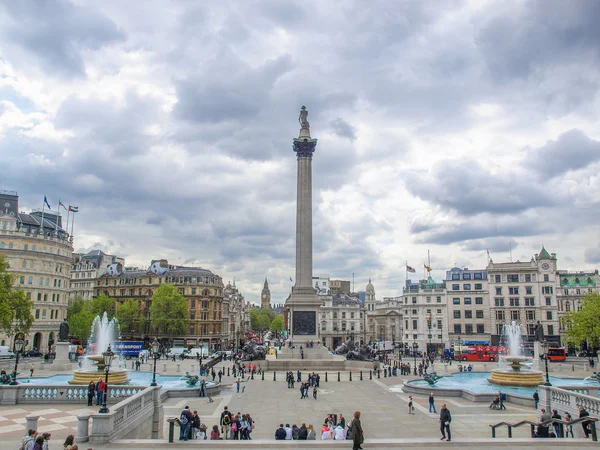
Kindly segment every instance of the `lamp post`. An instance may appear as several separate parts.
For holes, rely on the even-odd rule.
[[[427,350],[427,353],[429,353],[433,350],[431,350],[432,344],[432,314],[430,313],[428,318],[427,320],[428,326],[428,330],[429,346]]]
[[[413,350],[414,364],[414,375],[416,375],[418,374],[417,370],[416,359],[416,352],[418,348],[418,343],[415,341],[414,341],[412,346]]]
[[[444,351],[443,334],[443,330],[441,320],[439,323],[439,332],[441,348],[442,356],[444,356]]]
[[[545,362],[545,370],[546,374],[545,375],[546,381],[543,386],[552,386],[549,380],[548,356],[548,351],[549,345],[548,343],[545,339],[542,345],[544,349],[544,355],[543,355]]]
[[[11,385],[18,385],[17,378],[17,371],[19,359],[19,355],[22,351],[24,346],[24,342],[23,339],[17,338],[14,342],[14,348],[16,355],[15,365],[13,375],[13,379],[10,384]]]
[[[462,352],[462,348],[461,345],[462,341],[460,336],[457,337],[458,345],[458,360],[461,361]]]
[[[156,338],[155,338],[151,345],[151,350],[153,354],[154,361],[153,372],[153,378],[152,382],[149,386],[157,386],[156,379],[156,368],[157,360],[159,356],[160,344],[157,340]]]
[[[108,377],[111,363],[114,357],[114,353],[112,352],[110,344],[109,344],[106,351],[102,354],[104,362],[105,368],[104,366],[105,374],[105,388],[103,398],[103,403],[99,413],[108,413],[109,411],[107,406],[108,388]]]

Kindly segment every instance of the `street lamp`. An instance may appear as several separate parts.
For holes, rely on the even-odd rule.
[[[462,341],[460,336],[457,337],[458,345],[458,360],[461,361],[462,352],[462,348],[461,345]]]
[[[418,343],[415,341],[414,341],[412,346],[413,350],[414,364],[414,375],[416,375],[418,374],[417,370],[416,357],[416,352],[418,348]]]
[[[428,354],[429,353],[433,350],[431,350],[432,344],[432,314],[430,313],[428,318],[427,320],[428,326],[428,330],[429,346],[427,350]]]
[[[548,351],[549,345],[546,339],[543,341],[542,345],[544,349],[544,353],[543,358],[544,356],[545,362],[546,381],[543,386],[552,386],[549,380],[548,358]]]
[[[99,413],[108,413],[109,411],[107,406],[108,388],[108,377],[111,364],[115,354],[111,351],[111,347],[109,343],[106,351],[102,354],[103,358],[105,374],[105,388],[103,398],[103,403]]]
[[[14,368],[13,379],[10,384],[11,385],[18,385],[17,378],[17,371],[19,359],[19,355],[22,351],[24,346],[24,342],[22,339],[18,338],[14,340],[14,348],[16,355],[15,366]]]
[[[155,338],[151,345],[151,350],[153,354],[154,361],[153,372],[153,378],[152,382],[149,386],[157,386],[156,379],[156,368],[157,360],[159,356],[160,344],[157,340],[156,338]]]

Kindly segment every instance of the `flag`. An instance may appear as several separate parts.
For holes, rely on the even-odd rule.
[[[406,271],[411,273],[415,273],[416,272],[414,268],[408,265],[406,265]]]
[[[78,208],[77,206],[73,206],[69,205],[68,211],[74,212],[78,212]]]
[[[68,211],[68,209],[60,200],[59,202],[59,206],[61,206],[66,210]]]
[[[433,271],[432,270],[432,268],[424,264],[424,268],[429,272]]]
[[[47,205],[48,209],[51,209],[51,207],[48,202],[47,199],[47,198],[48,197],[44,196],[44,203]]]

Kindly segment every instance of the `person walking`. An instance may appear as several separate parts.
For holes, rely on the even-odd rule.
[[[231,438],[230,434],[231,428],[232,416],[230,411],[228,411],[228,407],[225,406],[220,418],[221,431],[225,440],[227,440]]]
[[[316,385],[313,389],[313,399],[316,400],[317,400],[317,389]]]
[[[88,386],[87,391],[88,402],[87,406],[93,406],[93,400],[95,396],[95,390],[96,386],[94,382],[92,380]]]
[[[538,407],[539,401],[539,397],[538,390],[535,390],[535,391],[532,397],[534,399],[535,405],[536,410]]]
[[[566,426],[565,427],[565,438],[568,438],[570,432],[572,438],[574,438],[573,427],[574,426],[570,423],[573,421],[572,417],[569,412],[565,412],[565,422],[567,422]]]
[[[362,449],[362,444],[364,441],[364,434],[361,423],[360,418],[361,414],[360,411],[355,411],[353,420],[352,421],[352,428],[353,450]]]
[[[240,391],[240,389],[241,380],[239,377],[236,382],[236,388],[238,395]]]
[[[564,437],[564,427],[562,423],[554,423],[554,430],[557,438],[561,438]],[[558,420],[562,420],[562,418],[556,409],[553,409],[551,418],[554,419]]]
[[[591,432],[590,431],[590,427],[591,425],[595,426],[592,421],[587,420],[582,422],[582,427],[585,434],[585,437],[588,438]],[[589,417],[589,414],[583,406],[579,406],[579,418],[588,417]]]
[[[442,404],[439,421],[440,425],[440,430],[443,437],[439,440],[444,440],[451,441],[451,432],[450,428],[451,418],[451,412],[447,409],[446,404]]]
[[[414,415],[414,409],[412,396],[409,396],[408,409],[409,414]]]
[[[437,413],[436,408],[434,402],[435,401],[433,393],[430,393],[429,400],[429,413],[431,413],[433,408],[433,413]]]

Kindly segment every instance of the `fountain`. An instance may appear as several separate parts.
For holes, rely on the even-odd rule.
[[[502,385],[532,387],[543,384],[544,380],[542,371],[532,370],[533,358],[522,355],[521,340],[521,326],[512,321],[510,325],[504,324],[502,334],[509,349],[509,355],[500,355],[499,359],[498,368],[493,370],[489,379],[491,383]]]
[[[119,325],[116,317],[109,321],[105,311],[102,317],[98,316],[94,319],[91,328],[91,335],[88,342],[88,351],[95,352],[84,357],[81,368],[74,371],[74,375],[68,384],[87,385],[91,382],[97,382],[100,377],[104,381],[106,375],[104,361],[102,354],[115,339],[119,334]],[[128,383],[128,374],[126,369],[122,368],[118,358],[114,358],[108,373],[108,381],[109,385],[120,385]]]

